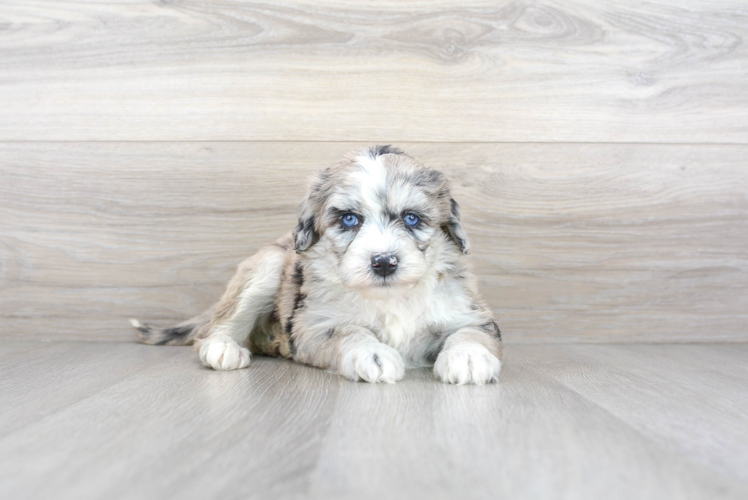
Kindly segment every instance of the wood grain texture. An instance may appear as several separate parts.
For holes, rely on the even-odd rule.
[[[677,346],[672,351],[668,345],[656,351],[645,346],[616,346],[615,362],[611,364],[610,349],[593,346],[517,346],[515,358],[533,364],[582,396],[608,411],[641,433],[681,456],[686,456],[743,483],[748,482],[748,449],[744,445],[748,440],[748,395],[745,378],[731,374],[732,370],[744,370],[748,356],[748,344],[732,346],[735,357],[719,355],[720,364],[713,360],[696,363],[688,355],[699,356],[702,350],[709,351],[709,346]]]
[[[745,384],[737,385],[722,369],[732,370],[742,362],[714,346],[571,346],[508,345],[500,383],[484,387],[442,385],[426,370],[409,371],[398,385],[351,383],[327,372],[276,359],[255,357],[247,370],[216,372],[201,367],[189,348],[168,348],[116,343],[68,343],[32,353],[12,371],[0,371],[0,409],[35,393],[58,391],[59,407],[39,419],[33,405],[0,414],[0,428],[14,428],[0,437],[0,486],[5,496],[16,498],[126,498],[327,499],[494,498],[593,499],[742,499],[748,494],[745,463],[748,435],[748,394]],[[129,378],[109,380],[92,393],[86,377],[49,377],[39,367],[72,366],[96,379],[104,359],[116,373],[133,372]],[[163,359],[143,370],[137,356]],[[707,353],[698,369],[692,365],[689,354]],[[732,347],[745,357],[747,345]],[[8,377],[25,381],[17,388]]]
[[[651,2],[573,1],[391,1],[359,2],[295,0],[269,3],[229,0],[90,2],[10,0],[0,4],[0,62],[0,140],[277,140],[674,142],[743,143],[748,142],[748,11],[743,1],[658,0]]]
[[[67,342],[63,343],[46,343],[35,349],[16,353],[10,360],[5,355],[0,363],[0,391],[3,395],[3,403],[0,407],[0,437],[5,436],[89,397],[110,386],[133,376],[177,354],[178,350],[168,349],[160,351],[136,349],[131,346],[112,351],[111,347],[104,343],[85,344]],[[114,351],[118,357],[114,363],[111,356]]]
[[[401,144],[427,164],[445,172],[453,179],[453,194],[462,206],[482,291],[497,315],[507,342],[559,341],[636,342],[741,341],[748,339],[748,178],[744,171],[747,146],[598,145],[582,144]],[[133,338],[126,318],[136,317],[167,325],[195,314],[216,300],[240,260],[292,229],[308,175],[333,161],[355,145],[307,143],[0,143],[0,270],[0,335],[10,337],[113,339]]]
[[[31,341],[24,339],[19,339],[3,338],[0,344],[0,370],[4,366],[15,362],[20,359],[25,359],[29,356],[29,352],[34,350],[47,348],[48,342]]]
[[[317,369],[269,358],[254,360],[252,371],[216,372],[201,366],[190,348],[170,348],[166,350],[134,344],[79,344],[79,357],[89,356],[91,363],[78,363],[80,371],[96,377],[100,371],[94,365],[105,360],[119,370],[135,368],[130,357],[162,354],[167,359],[159,365],[120,382],[111,384],[95,395],[64,408],[33,425],[26,425],[0,440],[0,484],[5,494],[25,498],[224,498],[296,498],[303,492],[317,461],[322,439],[332,413],[340,381],[338,377]],[[15,372],[32,386],[46,383],[35,362]],[[82,380],[66,380],[65,395],[87,382]],[[4,402],[13,400],[17,391],[1,392]],[[20,418],[8,418],[0,414],[0,422],[12,425]],[[49,356],[46,363],[54,365],[58,358]],[[100,349],[110,351],[102,358]],[[61,381],[52,386],[60,389]]]
[[[639,432],[642,417],[631,422],[607,411],[611,401],[629,415],[641,410],[636,394],[608,390],[606,400],[596,401],[547,375],[546,364],[558,365],[560,373],[584,371],[586,364],[577,360],[585,354],[587,346],[565,346],[559,355],[551,345],[535,346],[509,346],[499,386],[457,388],[436,384],[427,369],[414,373],[395,389],[386,391],[374,386],[341,385],[337,410],[330,426],[317,475],[311,489],[312,497],[340,499],[355,497],[373,499],[388,497],[394,492],[401,498],[622,498],[706,498],[739,492],[746,483],[742,473],[746,452],[735,449],[748,441],[745,433],[713,455],[722,461],[711,468],[695,466],[698,449],[685,454],[679,449],[669,449]],[[665,425],[673,415],[680,415],[693,434],[680,436],[682,446],[698,448],[710,437],[724,445],[748,422],[748,414],[737,412],[720,416],[718,407],[701,410],[693,396],[707,396],[709,391],[667,397],[669,406],[661,404],[647,413],[660,425]],[[595,346],[598,364],[608,367],[587,378],[610,389],[611,380],[626,385],[627,358],[618,354],[622,346]],[[688,370],[675,370],[668,381],[657,383],[658,377],[669,370],[651,363],[645,371],[653,395],[669,391],[671,379],[687,384]],[[646,360],[667,356],[669,346],[637,346]],[[745,410],[746,387],[734,388],[733,394],[741,396],[741,410]],[[714,421],[730,425],[715,428],[709,426]],[[717,383],[721,377],[712,377],[708,382]]]

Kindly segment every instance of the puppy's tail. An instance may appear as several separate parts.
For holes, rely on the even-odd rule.
[[[130,319],[130,323],[137,329],[140,342],[152,345],[192,345],[200,332],[209,322],[212,314],[212,309],[211,309],[199,315],[169,328],[157,328],[146,323],[142,323],[136,319]]]

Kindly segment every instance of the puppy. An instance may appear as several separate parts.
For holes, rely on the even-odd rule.
[[[469,252],[468,238],[461,224],[459,207],[450,194],[448,181],[442,173],[428,168],[400,150],[389,146],[375,146],[345,155],[339,162],[317,174],[302,205],[296,230],[242,262],[219,302],[206,312],[171,328],[158,329],[131,319],[144,343],[162,345],[194,344],[201,363],[218,371],[248,367],[252,353],[279,356],[339,373],[350,380],[393,383],[403,378],[406,367],[431,366],[440,381],[456,384],[482,384],[498,381],[502,348],[499,328],[479,295],[475,280],[462,257]]]

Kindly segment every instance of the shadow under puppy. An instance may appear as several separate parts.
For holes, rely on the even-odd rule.
[[[242,262],[219,302],[206,312],[172,328],[160,329],[132,320],[145,344],[185,345],[194,343],[202,363],[218,371],[248,367],[252,353],[280,356],[339,373],[350,380],[393,383],[402,378],[406,367],[433,366],[435,375],[444,382],[481,384],[498,381],[502,349],[499,329],[478,293],[475,279],[463,259],[469,248],[467,235],[461,225],[459,207],[450,194],[448,181],[442,173],[426,167],[398,149],[387,146],[376,146],[349,153],[333,166],[318,172],[301,207],[298,227],[291,233]]]

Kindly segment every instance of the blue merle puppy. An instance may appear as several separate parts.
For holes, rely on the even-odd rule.
[[[387,146],[375,146],[348,154],[316,175],[301,207],[297,229],[242,262],[219,302],[206,312],[171,328],[160,329],[132,320],[144,343],[164,345],[194,345],[203,364],[216,370],[233,370],[248,367],[252,354],[279,356],[339,373],[350,380],[393,383],[403,378],[407,367],[432,366],[435,376],[443,382],[457,384],[482,384],[498,381],[502,348],[500,333],[492,314],[480,298],[475,279],[464,260],[469,250],[468,238],[461,224],[459,206],[450,195],[449,182],[442,173],[426,167],[400,150]]]

